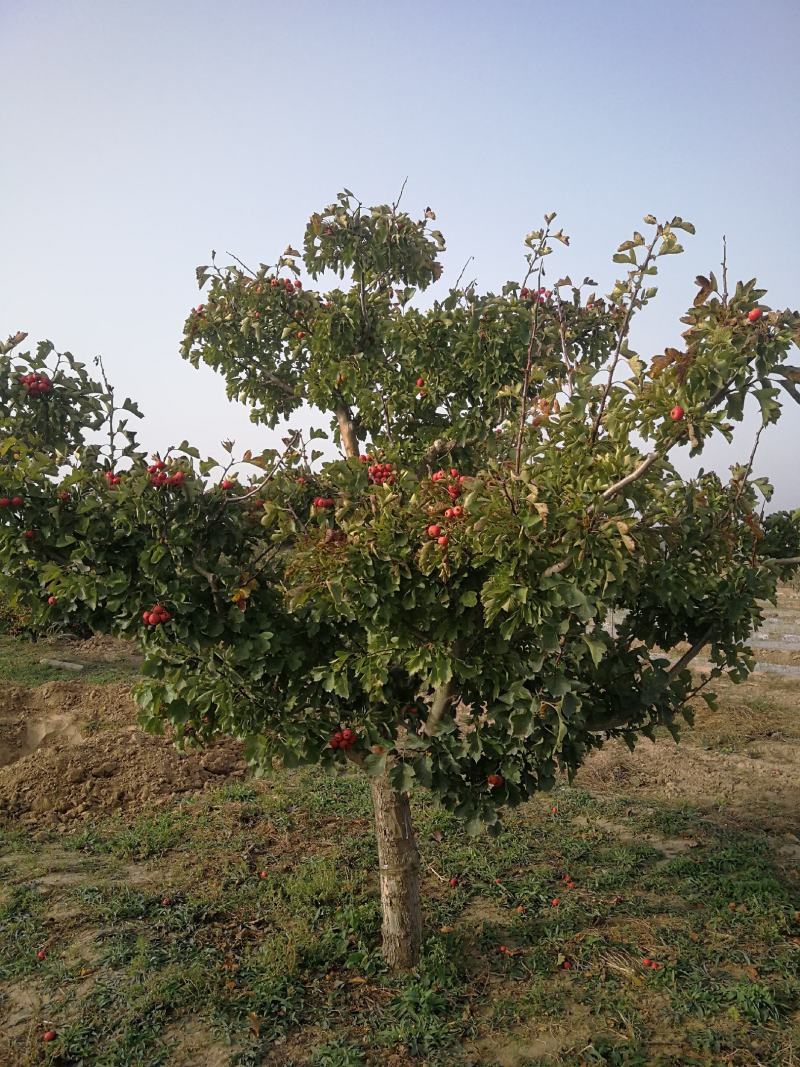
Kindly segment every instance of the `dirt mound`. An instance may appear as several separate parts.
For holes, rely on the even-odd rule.
[[[168,802],[174,795],[204,788],[207,783],[218,784],[227,777],[243,777],[247,770],[240,743],[226,738],[207,748],[178,752],[169,736],[157,737],[145,733],[136,726],[136,710],[127,685],[89,686],[73,683],[50,683],[35,689],[9,689],[0,696],[0,822],[15,820],[24,824],[66,822],[105,812],[138,807],[145,802],[154,807]]]

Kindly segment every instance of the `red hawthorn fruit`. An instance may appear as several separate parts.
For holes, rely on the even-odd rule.
[[[299,340],[300,340],[304,339],[305,335],[306,334],[302,331],[297,331],[295,337]]]
[[[444,517],[447,519],[450,519],[454,517],[454,508],[447,508],[444,513]]]
[[[750,322],[755,322],[759,320],[762,316],[763,312],[760,308],[754,308],[749,312],[747,317]]]
[[[43,950],[39,950],[36,954],[36,958],[41,961],[45,959],[46,957],[46,952]]]
[[[150,616],[150,612],[145,610],[142,614],[142,620],[147,624],[149,624]]]
[[[258,875],[260,879],[265,879],[269,877],[268,871],[262,870],[258,872]]]
[[[572,963],[568,960],[564,960],[562,964],[562,968],[566,970],[568,970],[572,969]]]
[[[450,469],[450,474],[452,478],[457,478],[459,477],[459,473],[457,469],[453,468]]]
[[[10,499],[7,497],[0,497],[0,507],[4,508],[10,506]]]
[[[448,546],[449,539],[447,535],[443,535],[437,538],[437,542],[439,546],[444,547]]]
[[[528,291],[527,287],[523,287],[520,291],[520,295],[522,298],[526,298],[529,294],[529,289]]]
[[[233,488],[235,483],[229,479],[225,479],[219,484],[223,490],[229,490]]]
[[[435,482],[439,481],[445,477],[445,472],[442,470],[436,472],[431,476],[431,480]]]
[[[26,530],[24,533],[24,537],[29,540],[35,539],[35,530]]]
[[[423,378],[419,377],[416,381],[416,386],[419,388],[423,388],[425,384],[425,380]]]
[[[170,906],[171,902],[170,898],[166,897],[162,899],[161,904],[166,907]]]
[[[52,1030],[48,1030],[44,1032],[42,1040],[45,1042],[50,1042],[56,1039],[57,1035],[56,1031]]]
[[[685,414],[684,409],[681,405],[675,405],[670,412],[670,417],[672,421],[676,422],[682,420]]]
[[[647,967],[650,967],[652,962],[649,958],[643,958],[642,960],[642,964]]]
[[[449,879],[449,884],[451,888],[457,888],[459,884],[459,880],[456,876]]]
[[[502,775],[498,774],[490,774],[487,778],[488,785],[492,788],[497,788],[501,787],[504,783],[504,779]]]
[[[348,728],[342,731],[342,738],[347,741],[349,741],[353,739],[355,735],[351,729]]]
[[[560,898],[556,897],[551,900],[551,906],[553,907],[557,907],[561,904]]]
[[[48,597],[47,601],[48,605],[52,606],[56,605],[58,601],[56,597],[52,595]]]
[[[441,527],[436,524],[432,524],[428,526],[427,531],[428,535],[432,538],[438,538],[441,534]]]
[[[505,954],[509,954],[509,949],[504,945],[500,945],[498,951],[502,954],[507,955]]]
[[[270,279],[270,286],[272,287],[276,287],[280,284],[279,283],[278,279],[274,277]]]
[[[294,287],[298,290],[302,288],[302,284],[300,280],[295,280],[294,285]]]
[[[13,507],[21,507],[24,502],[23,498],[19,496],[12,497],[10,502]]]

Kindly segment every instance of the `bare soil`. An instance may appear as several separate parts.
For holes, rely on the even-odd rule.
[[[8,688],[0,696],[0,823],[14,822],[29,826],[70,822],[106,812],[166,805],[175,795],[212,787],[228,777],[241,778],[247,773],[241,743],[225,738],[205,749],[177,750],[169,733],[160,737],[147,734],[136,726],[136,709],[126,684],[91,686],[75,681],[46,684],[37,688]]]

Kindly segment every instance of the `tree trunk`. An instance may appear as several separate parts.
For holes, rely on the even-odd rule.
[[[371,785],[378,853],[383,921],[382,925],[383,955],[390,967],[395,970],[405,970],[416,966],[419,961],[422,933],[419,867],[419,857],[411,818],[408,794],[398,792],[391,788],[386,777],[371,780]]]

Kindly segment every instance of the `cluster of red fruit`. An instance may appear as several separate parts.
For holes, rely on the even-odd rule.
[[[23,505],[23,498],[16,496],[10,498],[5,496],[0,498],[0,507],[10,507],[18,508]]]
[[[456,468],[449,469],[449,475],[451,482],[447,487],[447,491],[453,502],[461,495],[463,483],[466,481],[466,476],[460,474]],[[448,477],[448,472],[440,470],[431,475],[431,481],[438,482]]]
[[[436,540],[441,547],[446,547],[449,541],[448,535],[444,533],[441,527],[437,524],[432,524],[427,527],[427,532],[430,537]]]
[[[149,610],[144,611],[142,615],[142,619],[145,624],[151,626],[155,626],[167,622],[172,618],[171,613],[164,608],[160,604],[156,604]]]
[[[32,372],[19,378],[20,383],[25,384],[28,396],[36,396],[48,394],[53,390],[52,382],[46,374],[40,374]]]
[[[294,281],[294,283],[289,279],[282,280],[275,277],[270,278],[270,286],[276,288],[282,285],[288,293],[301,289],[303,284],[298,280]]]
[[[541,303],[553,296],[551,291],[543,287],[534,290],[530,290],[526,287],[522,287],[520,291],[520,297],[523,299],[534,299]]]
[[[172,475],[168,475],[165,470],[166,465],[163,460],[158,460],[148,466],[147,471],[150,476],[149,480],[151,485],[155,487],[168,486],[180,487],[184,482],[187,475],[184,471],[177,471]]]
[[[461,505],[445,509],[444,515],[445,519],[458,519],[463,517],[464,509],[460,506]]]
[[[487,778],[487,783],[490,788],[498,788],[502,787],[504,783],[504,779],[502,775],[498,774],[490,774]]]
[[[334,503],[333,498],[327,497],[315,497],[312,503],[314,507],[324,509],[333,507]]]
[[[333,749],[347,750],[351,748],[356,744],[358,737],[356,733],[351,729],[348,728],[341,731],[334,732],[329,741],[329,746]]]
[[[368,479],[375,484],[380,485],[385,483],[394,484],[396,477],[391,463],[372,463],[368,468]],[[364,462],[369,462],[372,458],[371,456],[359,457]]]
[[[655,970],[659,968],[660,965],[655,961],[648,958],[643,958],[642,961],[643,966],[648,967]]]
[[[111,471],[104,472],[104,476],[107,482],[110,487],[119,485],[121,481],[121,476]]]

